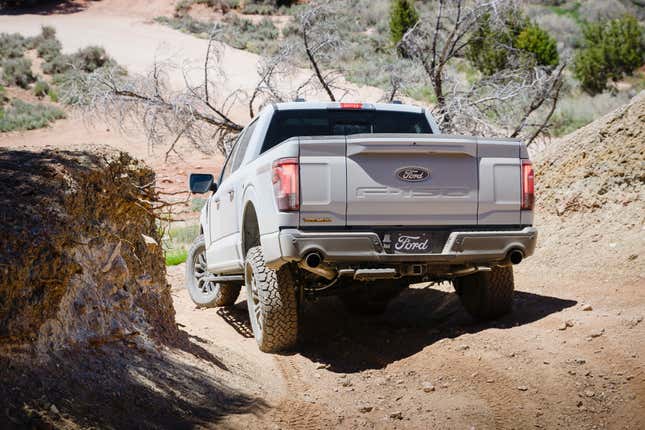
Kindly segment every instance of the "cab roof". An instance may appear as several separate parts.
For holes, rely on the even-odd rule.
[[[277,103],[273,105],[277,111],[288,110],[325,109],[356,110],[369,110],[390,111],[424,113],[424,108],[418,106],[395,103],[372,103],[350,102],[336,102],[297,101],[293,102]]]

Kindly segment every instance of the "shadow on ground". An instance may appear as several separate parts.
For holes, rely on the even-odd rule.
[[[0,6],[0,15],[16,15],[31,14],[46,15],[69,14],[76,13],[86,9],[88,3],[81,3],[76,1],[64,0],[31,0],[27,1],[23,1],[21,6],[14,6],[10,0],[5,6]]]
[[[549,315],[575,305],[576,301],[518,291],[515,294],[514,312],[496,321],[488,323],[476,323],[463,309],[456,294],[435,289],[417,287],[406,290],[390,304],[385,314],[373,317],[352,315],[347,313],[337,298],[328,297],[306,305],[301,323],[301,341],[298,347],[298,352],[316,362],[327,364],[332,372],[349,373],[370,369],[377,369],[421,351],[425,347],[445,338],[455,338],[464,333],[474,333],[491,328],[508,329],[537,321]],[[218,310],[219,314],[243,336],[250,337],[252,333],[246,309],[246,303],[242,302],[231,308]]]
[[[3,406],[0,416],[0,428],[48,428],[55,427],[132,428],[160,428],[187,429],[202,425],[217,424],[225,415],[262,412],[268,407],[262,400],[236,392],[203,370],[199,364],[191,365],[167,356],[114,345],[93,352],[69,351],[40,366],[23,366],[7,360],[0,360],[0,401]]]

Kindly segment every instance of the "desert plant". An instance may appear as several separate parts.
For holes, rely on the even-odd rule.
[[[69,70],[72,66],[72,59],[67,55],[61,54],[50,59],[46,61],[42,64],[42,69],[45,74],[52,75],[60,74],[64,73]]]
[[[404,34],[418,22],[419,16],[411,0],[394,0],[392,3],[390,15],[390,34],[393,43],[398,43],[402,38]]]
[[[113,61],[107,54],[104,48],[97,46],[91,46],[80,49],[75,53],[70,56],[71,60],[75,67],[85,72],[91,73],[100,68],[113,63]]]
[[[18,86],[27,89],[31,83],[35,81],[35,77],[32,71],[32,65],[31,61],[25,58],[11,58],[3,61],[1,65],[3,70],[3,80],[9,85]]]
[[[4,132],[20,130],[30,130],[45,127],[55,120],[64,118],[65,115],[63,111],[55,107],[39,104],[31,104],[17,99],[12,101],[10,107],[4,110],[4,114],[0,118],[0,132]]]
[[[536,24],[531,22],[519,8],[508,8],[504,14],[494,19],[490,13],[484,14],[479,20],[476,27],[472,33],[466,56],[476,68],[486,75],[491,75],[506,68],[512,61],[514,56],[530,60],[540,66],[556,66],[559,62],[559,57],[556,40]]]
[[[41,80],[38,80],[35,84],[33,90],[34,95],[39,98],[42,98],[48,95],[50,90],[49,84],[45,81]]]
[[[14,34],[0,33],[0,60],[10,58],[19,58],[23,56],[27,43],[27,39],[19,34]]]
[[[9,99],[6,93],[6,90],[4,86],[0,85],[0,109],[7,101],[8,103]]]
[[[537,64],[541,66],[556,66],[559,62],[559,55],[557,49],[557,41],[545,31],[535,24],[531,24],[524,29],[517,37],[515,41],[515,46],[522,51],[530,54]]]
[[[641,66],[645,60],[645,42],[643,38],[643,30],[635,17],[628,15],[622,18],[605,22],[589,23],[584,26],[583,32],[584,38],[583,47],[576,55],[574,61],[574,74],[581,82],[583,89],[591,94],[596,94],[605,90],[609,79],[617,81],[626,75],[631,75],[635,69]]]
[[[61,55],[62,45],[57,39],[53,38],[48,38],[41,41],[36,48],[38,56],[46,61],[50,61],[56,57]]]

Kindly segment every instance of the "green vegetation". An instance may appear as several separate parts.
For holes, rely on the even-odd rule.
[[[48,95],[50,91],[50,87],[48,83],[47,82],[42,80],[38,80],[34,86],[33,91],[34,95],[39,98],[42,98]]]
[[[0,132],[5,132],[23,130],[30,130],[45,127],[55,120],[64,118],[66,114],[60,109],[52,106],[41,104],[32,104],[24,102],[20,100],[14,99],[7,108],[0,107]]]
[[[187,249],[173,249],[165,252],[165,260],[166,266],[171,266],[178,265],[185,262],[187,257]]]
[[[545,66],[556,66],[559,62],[559,57],[556,40],[544,30],[524,16],[521,11],[506,15],[504,25],[500,27],[493,24],[489,14],[483,16],[472,36],[471,42],[466,52],[466,56],[473,66],[486,75],[491,75],[508,67],[512,57],[509,53],[509,46],[517,50],[522,59],[535,62],[536,65]]]
[[[537,64],[541,66],[557,66],[559,63],[559,55],[557,49],[557,41],[545,31],[535,24],[530,24],[518,35],[515,41],[516,47],[521,51],[532,54]]]
[[[392,3],[390,15],[390,33],[392,42],[395,44],[399,42],[407,31],[415,25],[419,21],[419,16],[411,0],[394,0]]]
[[[173,28],[203,38],[208,38],[211,32],[215,31],[215,39],[237,48],[264,55],[270,55],[276,51],[279,42],[280,32],[270,19],[266,18],[255,24],[250,20],[228,13],[222,21],[215,23],[208,22],[195,19],[188,15],[170,18],[166,17],[157,17],[156,21]]]
[[[608,80],[618,80],[627,75],[631,75],[633,71],[642,65],[645,60],[645,42],[643,36],[643,30],[634,16],[626,16],[625,17],[607,22],[589,23],[584,25],[583,31],[584,39],[584,46],[576,55],[574,62],[574,72],[576,77],[581,83],[584,90],[591,94],[598,94],[606,89]]]
[[[10,86],[17,86],[26,89],[37,79],[32,72],[32,65],[31,61],[25,58],[9,58],[4,60],[0,64],[3,72],[2,75],[3,81]]]
[[[186,260],[188,248],[189,248],[193,241],[199,234],[199,224],[189,224],[187,225],[171,226],[163,233],[162,238],[163,247],[165,255],[166,263],[168,266],[180,264]]]
[[[53,103],[57,103],[59,99],[59,91],[63,93],[63,100],[67,101],[71,98],[65,93],[65,88],[56,86],[65,81],[73,74],[84,73],[91,73],[103,67],[117,67],[116,63],[107,54],[103,48],[92,46],[82,49],[71,55],[62,54],[62,45],[56,37],[55,28],[43,26],[39,35],[27,38],[17,34],[0,33],[0,77],[3,85],[29,90],[37,97],[42,99],[46,97]],[[4,87],[0,86],[0,132],[19,130],[29,130],[47,126],[52,122],[65,116],[62,110],[52,105],[27,103],[18,99],[10,100],[7,96]],[[31,60],[24,55],[29,50],[34,50],[43,61],[42,68],[43,72],[52,78],[47,80],[34,74]]]
[[[24,54],[26,48],[27,42],[26,38],[18,34],[14,34],[0,33],[0,59],[15,58],[21,58]]]

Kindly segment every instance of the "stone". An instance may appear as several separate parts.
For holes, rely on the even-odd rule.
[[[394,412],[389,415],[389,418],[394,419],[401,420],[403,419],[403,415],[402,412],[398,411],[396,412]]]
[[[582,307],[582,311],[592,311],[593,309],[593,307],[589,304],[584,304]]]
[[[427,393],[429,393],[435,391],[435,387],[433,384],[429,383],[424,383],[423,386],[423,391]]]

